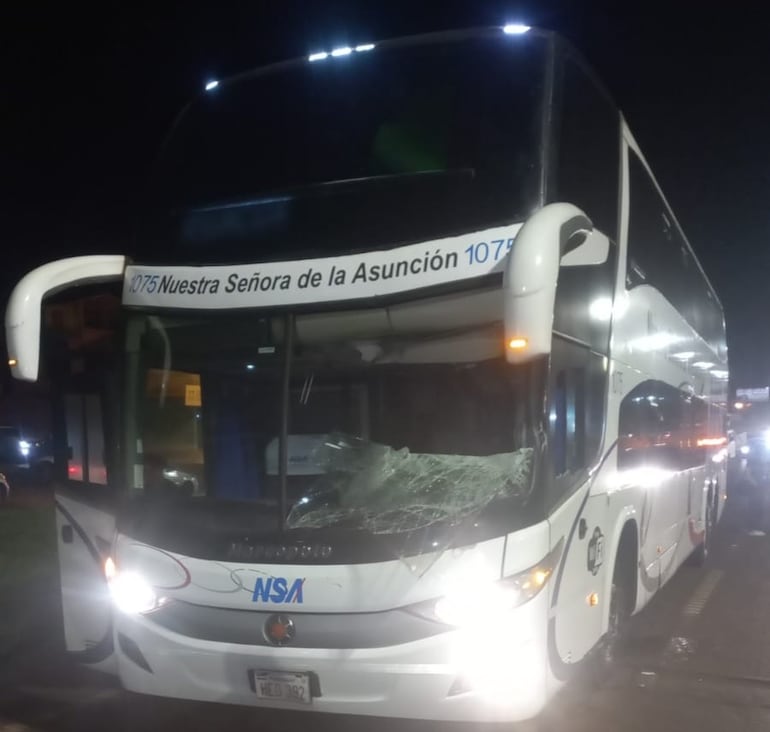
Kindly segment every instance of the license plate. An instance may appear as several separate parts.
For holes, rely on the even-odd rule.
[[[254,690],[259,699],[277,701],[283,701],[301,704],[312,704],[310,680],[310,675],[306,673],[280,672],[271,672],[253,671]]]

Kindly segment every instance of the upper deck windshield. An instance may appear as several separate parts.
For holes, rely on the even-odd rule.
[[[263,257],[376,248],[471,231],[524,219],[538,205],[540,186],[540,143],[546,43],[542,36],[506,36],[500,32],[394,44],[314,62],[303,60],[221,85],[195,100],[181,118],[166,147],[154,179],[153,214],[143,227],[138,245],[149,262],[163,250],[163,259],[199,263],[244,261],[244,253]]]
[[[448,546],[461,533],[476,540],[505,533],[525,521],[535,460],[533,433],[538,400],[527,369],[510,367],[503,355],[499,289],[375,309],[293,316],[133,316],[128,329],[129,389],[129,473],[133,488],[129,512],[132,535],[183,553],[227,558],[235,540],[259,545],[316,539],[332,547],[333,556],[309,557],[339,562],[376,560]],[[287,370],[284,332],[291,327],[293,344]],[[436,313],[458,313],[450,330]],[[285,424],[286,470],[281,471],[284,419]],[[290,559],[262,554],[251,559]]]

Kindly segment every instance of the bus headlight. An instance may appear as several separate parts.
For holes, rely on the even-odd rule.
[[[117,609],[127,614],[145,614],[156,610],[164,604],[167,599],[158,596],[152,585],[137,572],[133,571],[118,571],[112,559],[108,558],[105,564],[105,574],[107,578],[111,598]]]
[[[522,572],[502,580],[484,583],[471,588],[465,583],[460,583],[458,587],[451,589],[440,598],[410,606],[408,611],[434,621],[456,627],[465,627],[479,622],[479,618],[498,618],[535,597],[545,586],[558,565],[563,545],[563,539],[541,562]]]

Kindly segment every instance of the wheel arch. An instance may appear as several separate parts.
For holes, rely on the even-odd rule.
[[[612,531],[607,559],[604,586],[604,596],[606,600],[602,606],[602,635],[606,632],[609,621],[610,599],[614,572],[618,559],[628,562],[628,571],[633,574],[632,587],[634,595],[632,604],[633,612],[637,609],[639,594],[638,588],[639,582],[639,529],[637,519],[637,510],[632,506],[626,506],[619,513]],[[629,551],[629,555],[621,555],[621,548],[623,552]]]

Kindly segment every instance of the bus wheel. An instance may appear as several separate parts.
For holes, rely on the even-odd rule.
[[[614,569],[611,589],[607,631],[594,651],[591,666],[591,679],[595,685],[599,686],[605,683],[615,669],[623,639],[625,629],[632,610],[632,596],[631,581],[626,564],[622,561],[623,557],[619,556]]]
[[[701,542],[695,549],[691,556],[691,563],[696,566],[700,567],[705,565],[709,555],[713,528],[714,526],[714,513],[713,500],[709,494],[706,506],[703,538]]]

